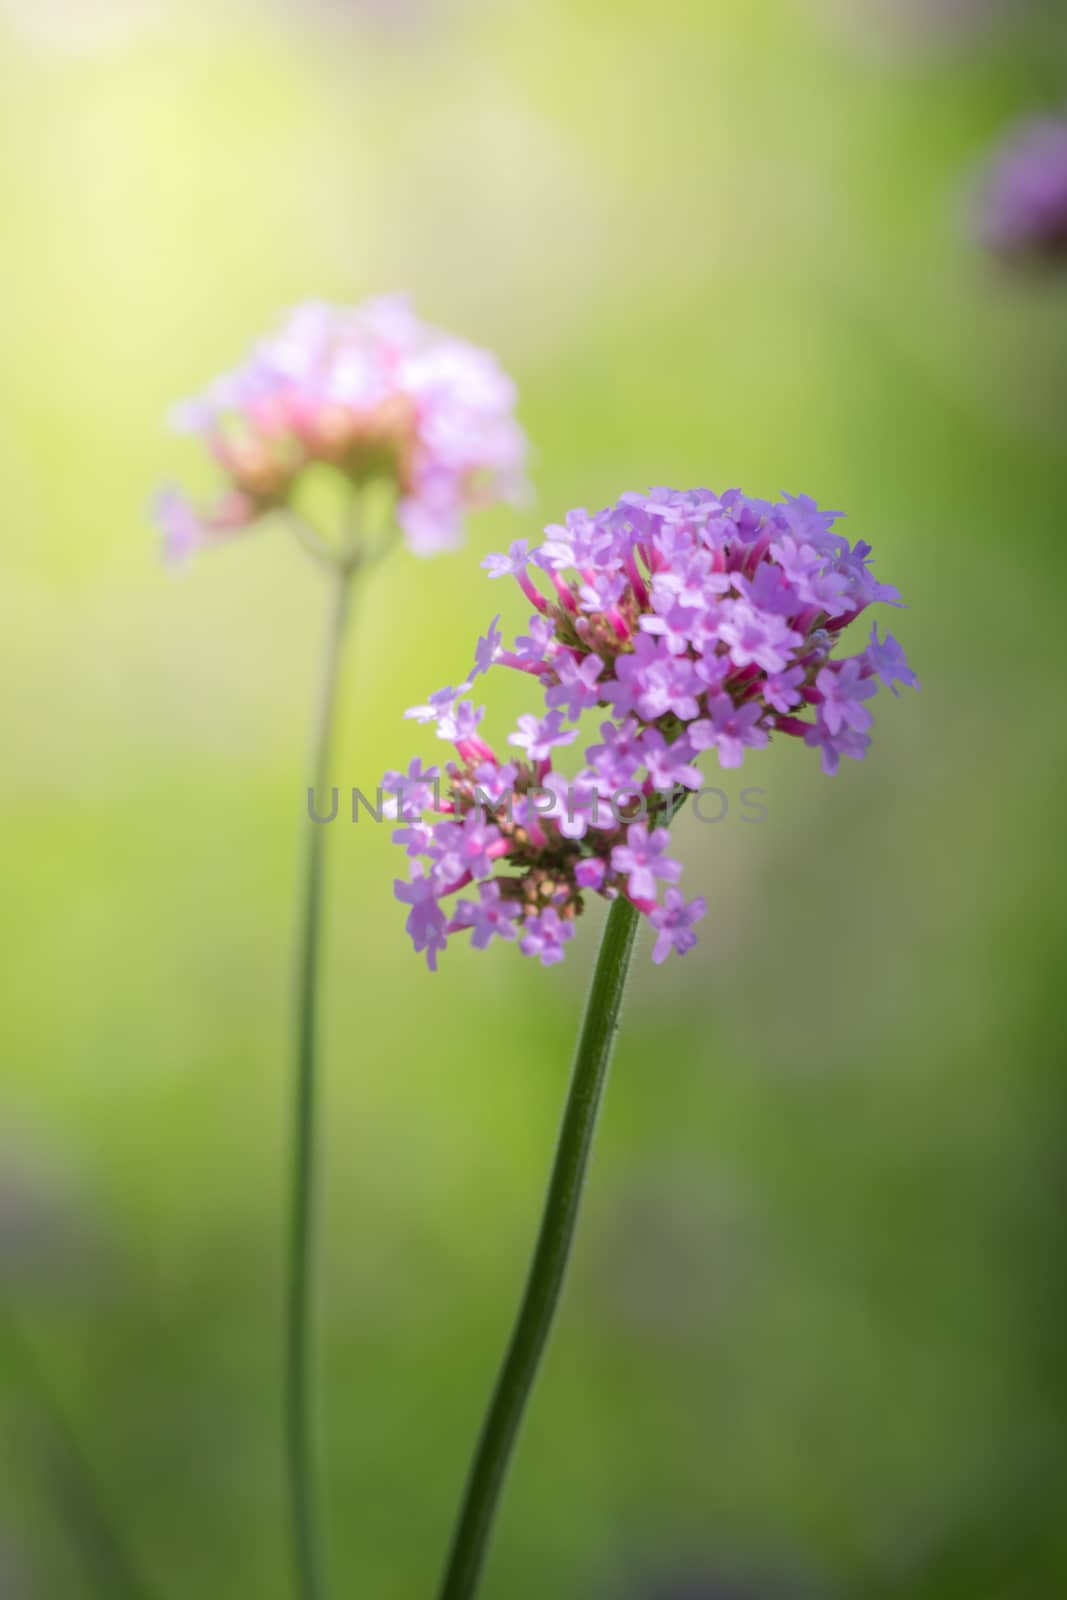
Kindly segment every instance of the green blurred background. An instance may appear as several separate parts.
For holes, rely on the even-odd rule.
[[[433,744],[400,711],[466,667],[474,637],[502,600],[511,626],[526,607],[478,571],[484,554],[577,506],[655,483],[805,492],[844,510],[910,606],[891,621],[924,681],[920,697],[880,697],[870,759],[830,781],[788,740],[721,784],[765,787],[766,822],[680,823],[688,887],[710,903],[699,950],[658,970],[639,958],[565,1305],[499,1520],[484,1600],[644,1600],[669,1578],[738,1582],[757,1600],[786,1593],[936,1600],[1048,1600],[1067,1592],[1064,1208],[1067,1089],[1061,1069],[1063,508],[1067,481],[1067,284],[995,270],[967,241],[967,196],[975,165],[1007,122],[1067,88],[1067,49],[1053,7],[1007,22],[885,0],[470,0],[225,4],[4,0],[0,12],[3,241],[0,620],[4,997],[0,1014],[0,1291],[21,1332],[0,1342],[0,1595],[67,1600],[111,1591],[61,1412],[154,1600],[281,1600],[289,1594],[277,1411],[291,936],[308,715],[325,604],[319,576],[278,530],[233,545],[174,576],[160,569],[143,507],[161,478],[207,485],[195,448],[165,433],[167,407],[229,364],[293,300],[410,289],[423,315],[494,349],[519,381],[537,502],[475,520],[464,552],[426,564],[399,553],[367,589],[350,658],[338,782],[364,785]],[[397,865],[384,828],[332,829],[322,1204],[324,1433],[337,1596],[428,1598],[535,1228],[596,930],[584,925],[564,969],[453,947],[436,978],[410,952],[390,887]]]

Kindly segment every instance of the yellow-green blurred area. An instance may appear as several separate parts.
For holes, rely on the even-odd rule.
[[[519,382],[536,502],[473,519],[464,551],[426,563],[398,551],[358,597],[336,782],[363,787],[436,744],[401,711],[462,673],[493,611],[524,624],[526,605],[478,563],[565,512],[655,484],[805,493],[844,511],[910,609],[888,617],[924,682],[920,696],[879,696],[870,758],[823,779],[814,753],[785,740],[718,781],[733,803],[721,824],[678,823],[688,891],[709,901],[699,949],[658,969],[639,951],[566,1299],[502,1505],[484,1600],[640,1600],[725,1594],[1048,1600],[1067,1591],[1064,1209],[1067,1090],[1062,1074],[1062,708],[1067,282],[995,268],[970,242],[967,216],[974,170],[1003,127],[1067,87],[1067,48],[1055,13],[955,4],[948,22],[902,0],[406,0],[185,4],[7,0],[0,7],[4,283],[0,311],[0,714],[3,720],[0,1290],[20,1333],[0,1346],[0,1592],[6,1600],[281,1600],[290,1595],[278,1400],[293,915],[311,709],[326,602],[321,575],[279,527],[165,572],[144,509],[160,480],[210,486],[196,446],[166,433],[167,408],[225,368],[293,301],[410,290],[422,315],[494,350]],[[450,948],[436,977],[412,954],[391,889],[400,853],[367,818],[331,827],[323,1100],[321,1369],[335,1595],[429,1600],[535,1229],[599,918],[586,918],[563,966],[544,971],[509,948]],[[120,1525],[140,1588],[113,1577],[98,1516]],[[529,700],[510,679],[491,699],[494,737]],[[763,787],[766,821],[742,821],[741,785]]]

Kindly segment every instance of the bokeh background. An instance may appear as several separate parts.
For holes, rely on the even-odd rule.
[[[973,173],[1006,124],[1067,92],[1067,40],[1058,7],[977,0],[257,0],[2,0],[0,15],[4,292],[0,308],[2,1006],[0,1028],[0,1593],[4,1600],[281,1600],[289,1594],[277,1404],[292,917],[310,707],[324,606],[320,577],[277,529],[165,573],[143,509],[159,479],[207,485],[194,448],[164,431],[167,407],[228,365],[293,300],[411,290],[423,315],[493,348],[519,381],[537,501],[475,520],[464,552],[426,564],[399,553],[364,596],[348,669],[339,783],[365,786],[427,744],[400,711],[466,667],[473,639],[503,598],[509,626],[526,608],[479,572],[481,557],[576,506],[656,483],[803,492],[842,509],[911,604],[892,620],[924,682],[920,697],[879,697],[871,757],[831,781],[789,740],[722,783],[764,787],[765,822],[679,823],[689,887],[710,902],[700,949],[658,971],[641,958],[615,1064],[569,1291],[498,1524],[484,1600],[641,1600],[710,1595],[1042,1600],[1067,1592],[1067,1378],[1063,1358],[1067,1095],[1062,1068],[1062,739],[1067,281],[990,263],[967,233]],[[429,1597],[536,1223],[597,929],[584,926],[563,969],[455,947],[431,977],[404,940],[386,829],[332,828],[322,1193],[324,1423],[337,1595]],[[119,1525],[131,1574],[117,1568],[107,1526]]]

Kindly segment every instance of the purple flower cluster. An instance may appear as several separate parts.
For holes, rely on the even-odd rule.
[[[1067,117],[1047,117],[1027,122],[1008,136],[990,164],[980,198],[978,227],[981,238],[990,249],[1008,258],[1067,265]]]
[[[494,619],[466,680],[407,712],[455,745],[457,759],[445,767],[387,774],[382,787],[396,795],[397,840],[414,860],[410,881],[397,883],[397,897],[409,906],[408,931],[433,968],[450,935],[468,929],[479,949],[500,936],[547,964],[561,960],[586,892],[628,896],[656,930],[653,960],[692,948],[705,902],[684,900],[667,824],[687,793],[700,788],[699,755],[714,749],[723,768],[734,768],[778,731],[819,750],[824,772],[835,773],[842,755],[860,760],[869,746],[870,700],[878,686],[918,685],[898,642],[874,629],[864,650],[840,659],[833,653],[847,627],[873,602],[901,603],[897,592],[873,578],[868,544],[852,544],[833,529],[837,518],[801,496],[772,504],[739,493],[657,491],[628,495],[597,515],[575,510],[532,552],[524,539],[484,563],[492,577],[514,576],[534,610],[526,631],[507,649]],[[476,678],[500,664],[537,679],[544,696],[544,713],[524,713],[507,739],[516,754],[503,763],[478,732],[484,713],[469,696]],[[556,752],[577,742],[582,713],[596,711],[602,719],[576,776],[567,779],[553,766]]]
[[[203,396],[178,406],[171,419],[176,430],[199,436],[225,474],[225,490],[210,508],[201,512],[173,488],[161,492],[154,507],[168,557],[176,559],[248,528],[266,513],[287,506],[303,471],[312,464],[328,464],[356,484],[382,477],[396,488],[398,523],[413,551],[425,556],[457,545],[467,511],[500,500],[518,501],[524,494],[525,437],[514,417],[515,387],[490,354],[420,322],[404,297],[386,297],[349,309],[311,301],[292,310],[274,336],[262,342],[240,369],[215,381]]]

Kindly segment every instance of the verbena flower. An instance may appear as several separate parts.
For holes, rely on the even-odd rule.
[[[385,297],[349,309],[311,301],[295,308],[238,370],[216,380],[204,394],[175,408],[172,426],[199,438],[222,470],[224,485],[215,502],[201,510],[175,489],[163,490],[154,506],[166,553],[174,561],[250,528],[266,514],[289,505],[302,474],[312,465],[329,465],[357,485],[381,477],[396,490],[396,519],[413,551],[423,556],[454,547],[461,538],[465,514],[497,500],[519,500],[524,492],[525,436],[514,418],[515,388],[491,354],[419,321],[404,297]]]
[[[977,224],[980,237],[989,248],[1006,258],[1067,265],[1067,116],[1031,120],[1009,133],[990,163],[980,195]]]
[[[512,575],[536,609],[525,632],[508,650],[493,619],[468,679],[407,712],[455,745],[456,757],[441,771],[414,762],[407,777],[390,772],[383,783],[399,823],[395,837],[412,859],[412,877],[395,888],[409,908],[408,931],[432,967],[451,936],[468,931],[479,949],[500,936],[547,964],[560,960],[587,893],[628,896],[656,930],[653,960],[692,948],[706,902],[684,899],[666,825],[686,794],[701,787],[697,755],[714,749],[722,767],[734,769],[778,732],[819,749],[824,772],[835,773],[842,756],[861,760],[869,746],[870,702],[879,685],[918,685],[898,642],[877,633],[853,656],[836,653],[847,632],[871,603],[901,604],[898,593],[872,576],[869,544],[852,545],[834,529],[837,518],[801,496],[772,504],[739,493],[654,491],[628,495],[597,515],[575,510],[532,552],[525,540],[483,562],[492,577]],[[504,764],[478,732],[484,711],[466,698],[476,677],[499,665],[526,673],[543,691],[544,711],[524,713],[507,741],[517,753]],[[599,714],[598,729],[572,778],[553,767],[558,751],[579,740],[585,712]]]

